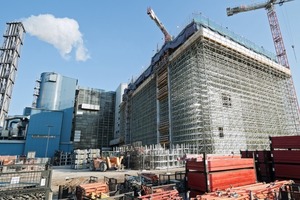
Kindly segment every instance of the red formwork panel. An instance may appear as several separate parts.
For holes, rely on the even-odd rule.
[[[208,172],[222,171],[225,170],[241,169],[248,168],[254,168],[254,160],[251,158],[226,158],[222,159],[219,159],[207,160],[207,166]],[[204,172],[205,170],[204,162],[202,161],[198,162],[200,161],[191,160],[186,162],[186,166],[187,170],[192,170]]]
[[[244,158],[253,158],[253,155],[256,161],[262,163],[272,161],[271,154],[271,152],[267,150],[260,150],[252,151],[244,150],[246,151],[241,151],[241,157]]]
[[[241,186],[250,184],[254,184],[256,181],[255,169],[242,169],[240,170],[233,170],[221,172],[218,172],[209,174],[210,186],[210,190],[212,191],[216,191],[220,189],[226,189],[232,187]]]
[[[274,150],[273,152],[272,150],[273,158],[274,163],[289,163],[300,164],[300,151],[298,150]]]
[[[275,137],[270,137],[271,143],[271,147],[274,149],[300,149],[300,136],[277,136]]]
[[[186,162],[186,169],[189,170],[193,170],[203,172],[205,171],[204,163],[203,161],[189,160]]]
[[[187,175],[187,188],[193,190],[199,191],[200,192],[215,191],[219,189],[224,189],[229,188],[232,186],[241,186],[255,183],[256,181],[255,169],[241,169],[239,170],[233,170],[218,172],[213,172],[208,174],[208,184],[206,181],[205,174],[193,171],[194,172],[188,172]],[[209,188],[207,190],[207,184]]]
[[[257,166],[257,170],[258,170],[260,175],[263,176],[270,176],[270,174],[272,171],[272,164],[270,163],[261,163],[263,164],[258,164]]]
[[[259,163],[264,163],[272,161],[271,152],[272,151],[261,150],[257,150],[259,151],[255,151],[255,155],[256,159]]]
[[[215,171],[230,170],[237,169],[250,168],[254,168],[254,160],[251,158],[242,158],[244,159],[238,158],[234,158],[230,159],[224,159],[214,160],[208,161],[208,170],[211,172]]]
[[[205,192],[200,191],[196,190],[189,190],[189,196],[190,198],[188,199],[194,198],[199,195],[201,195],[205,193]]]
[[[252,151],[244,150],[245,151],[241,150],[240,153],[241,153],[241,157],[244,158],[253,158],[254,152],[256,151]]]
[[[205,175],[203,173],[199,172],[198,172],[192,171],[194,172],[187,172],[186,177],[187,175],[187,188],[190,189],[199,191],[204,192],[206,192],[207,191]]]
[[[282,178],[296,179],[300,179],[300,165],[296,165],[282,164],[276,164],[275,162],[274,166],[275,170],[275,178],[279,177]]]

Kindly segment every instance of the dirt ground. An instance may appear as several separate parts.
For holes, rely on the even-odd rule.
[[[61,185],[78,185],[82,183],[87,183],[90,179],[90,177],[97,177],[99,181],[104,180],[104,177],[113,178],[117,179],[118,183],[122,183],[124,180],[124,175],[126,174],[133,175],[137,175],[138,173],[145,172],[149,172],[154,173],[158,175],[160,174],[171,173],[177,171],[183,171],[186,169],[184,168],[173,168],[169,169],[153,170],[128,170],[126,169],[118,171],[114,170],[109,170],[105,172],[95,171],[91,171],[88,169],[81,169],[79,170],[71,169],[70,166],[54,166],[52,169],[52,178],[51,185],[53,200],[58,199],[57,197],[60,184]]]

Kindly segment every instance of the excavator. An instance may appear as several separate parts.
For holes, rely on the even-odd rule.
[[[114,169],[115,170],[121,169],[122,167],[123,156],[119,156],[118,153],[110,151],[103,151],[100,157],[94,157],[90,163],[90,170],[95,171],[99,171],[104,172],[108,170]]]

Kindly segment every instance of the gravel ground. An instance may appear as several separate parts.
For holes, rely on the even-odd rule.
[[[104,180],[104,177],[113,178],[117,179],[118,183],[122,183],[124,180],[124,175],[126,174],[133,175],[137,175],[138,173],[145,172],[149,172],[157,174],[171,173],[177,171],[183,171],[186,169],[184,168],[162,169],[160,170],[142,170],[144,171],[138,170],[120,170],[122,171],[109,170],[105,172],[95,171],[91,171],[88,169],[83,169],[79,170],[71,169],[70,166],[54,166],[52,169],[52,178],[51,187],[53,194],[53,200],[58,199],[57,196],[58,195],[59,185],[77,185],[81,183],[87,183],[91,176],[99,178],[98,179],[98,181]]]

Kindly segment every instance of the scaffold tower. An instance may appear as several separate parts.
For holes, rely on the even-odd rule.
[[[3,126],[4,120],[8,113],[10,103],[14,84],[18,67],[18,60],[20,56],[21,45],[23,45],[23,39],[25,31],[23,24],[20,22],[8,22],[7,25],[7,29],[3,36],[4,37],[4,41],[3,45],[0,49],[1,53],[0,54],[0,126]]]

